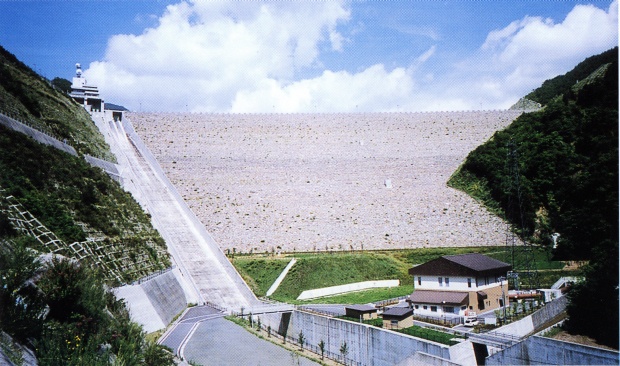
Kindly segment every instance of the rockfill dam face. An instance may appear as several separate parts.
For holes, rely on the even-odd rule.
[[[493,133],[508,126],[522,112],[514,111],[473,111],[469,112],[334,114],[177,114],[129,113],[134,127],[181,195],[224,251],[242,252],[312,251],[503,245],[505,239],[505,224],[464,193],[448,187],[446,183],[470,151],[492,137]]]

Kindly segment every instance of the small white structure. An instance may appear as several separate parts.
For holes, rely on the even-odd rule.
[[[90,112],[100,112],[104,110],[104,102],[101,98],[97,87],[87,84],[87,80],[83,77],[80,63],[76,63],[76,75],[73,79],[70,96],[79,103],[83,105],[86,110]]]

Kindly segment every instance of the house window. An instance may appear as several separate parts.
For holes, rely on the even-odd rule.
[[[462,310],[466,310],[467,308],[466,304],[465,306],[464,304],[463,307],[462,305],[460,309]]]
[[[419,305],[416,304],[415,307],[415,309],[419,309]]]
[[[437,306],[431,306],[430,309],[432,312],[437,312]]]
[[[472,283],[472,279],[470,278],[468,278],[467,281],[468,288],[471,288],[472,286],[471,287]]]
[[[397,326],[398,324],[398,320],[391,320],[390,322],[392,326]]]
[[[438,280],[439,286],[442,286],[442,282],[443,278],[442,277],[438,277]]]
[[[426,310],[428,309],[427,305],[423,305],[423,309]]]
[[[447,313],[454,313],[454,307],[450,306],[444,306],[443,309],[444,312]]]
[[[447,276],[445,279],[445,284],[447,288],[449,285],[449,279]]]
[[[418,285],[421,285],[421,277],[418,277]]]

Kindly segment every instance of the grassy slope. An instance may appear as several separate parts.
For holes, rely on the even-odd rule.
[[[313,301],[298,302],[294,299],[305,290],[371,280],[400,279],[401,286],[391,289],[376,289],[341,295],[320,299],[321,303],[367,303],[407,295],[412,291],[412,280],[408,273],[408,269],[415,265],[423,263],[441,256],[477,252],[486,254],[497,259],[509,262],[509,256],[504,247],[473,247],[469,248],[431,248],[351,253],[339,252],[328,254],[295,254],[298,261],[272,297],[281,301],[297,303],[317,302]],[[263,296],[291,258],[271,258],[244,256],[238,256],[232,262],[249,284],[258,296]],[[561,271],[565,263],[557,261],[550,261],[547,253],[541,249],[535,255],[539,269],[551,271],[543,275],[543,284],[550,285],[562,275],[569,275],[574,273]]]
[[[291,259],[255,259],[243,257],[239,257],[232,262],[240,272],[246,282],[257,296],[264,296],[270,287],[284,269],[290,260]]]
[[[557,96],[561,94],[581,80],[585,79],[603,64],[610,63],[618,59],[618,47],[615,48],[598,55],[592,56],[586,59],[578,65],[572,70],[567,73],[545,81],[541,86],[527,95],[526,98],[540,103],[546,105]]]
[[[82,158],[74,157],[38,143],[21,134],[0,126],[0,188],[6,189],[8,195],[12,195],[30,212],[67,244],[93,237],[105,237],[104,245],[113,245],[115,250],[134,262],[140,258],[146,258],[146,262],[136,266],[132,265],[125,270],[125,280],[129,281],[145,275],[152,271],[164,268],[170,264],[164,241],[150,223],[150,219],[129,193],[123,191],[120,185],[100,170],[89,166]],[[85,110],[66,95],[52,88],[48,82],[0,47],[0,111],[28,123],[73,145],[80,154],[88,154],[113,161],[113,156],[103,138]],[[0,224],[9,222],[0,213]],[[0,232],[0,238],[7,233]]]
[[[131,258],[146,254],[150,260],[144,265],[154,265],[153,270],[165,268],[169,263],[164,242],[156,230],[151,227],[150,220],[130,194],[122,190],[119,184],[111,179],[99,169],[89,166],[83,159],[69,155],[53,148],[39,144],[19,133],[0,127],[0,186],[6,190],[6,195],[12,195],[48,228],[68,244],[78,241],[83,241],[90,237],[106,236],[105,244],[114,244]],[[126,280],[129,281],[148,274],[138,268],[127,268],[127,271],[139,270],[135,273],[127,273]]]
[[[26,122],[45,132],[54,136],[62,141],[66,139],[79,153],[91,155],[111,161],[116,161],[103,137],[95,126],[87,112],[67,95],[54,89],[49,82],[41,77],[0,46],[0,113],[5,113],[18,120]]]
[[[488,141],[470,153],[463,165],[451,178],[448,184],[467,193],[481,202],[496,214],[505,217],[517,227],[521,227],[517,204],[513,205],[513,212],[506,212],[508,197],[512,195],[508,189],[509,176],[506,165],[509,141],[513,141],[518,148],[520,183],[525,232],[521,234],[536,244],[551,245],[551,233],[560,232],[560,255],[564,258],[581,259],[589,257],[590,244],[617,235],[617,184],[617,139],[617,60],[610,65],[594,64],[592,60],[602,59],[596,57],[587,60],[585,67],[582,63],[567,75],[572,75],[583,69],[593,70],[592,74],[583,76],[578,84],[573,84],[560,95],[549,101],[545,109],[532,113],[524,114],[503,131],[498,132]],[[565,78],[555,79],[553,88],[548,85],[540,88],[546,94],[557,91],[558,86],[566,83]],[[617,56],[617,49],[608,52]],[[571,83],[575,77],[566,77]]]

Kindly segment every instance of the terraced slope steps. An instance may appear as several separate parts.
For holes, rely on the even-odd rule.
[[[505,242],[505,224],[463,193],[447,187],[446,182],[469,152],[512,122],[521,111],[490,111],[485,112],[362,114],[199,115],[195,114],[130,114],[135,127],[173,184],[224,250],[241,252],[332,250],[499,245]]]

